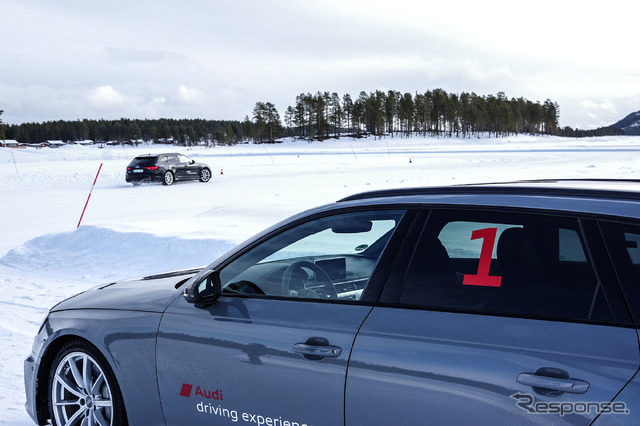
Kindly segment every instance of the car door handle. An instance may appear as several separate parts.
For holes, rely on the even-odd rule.
[[[570,393],[583,394],[589,389],[590,385],[588,382],[581,380],[569,378],[553,377],[546,376],[533,373],[520,373],[517,378],[517,382],[524,385],[561,392],[566,392]]]
[[[321,357],[338,357],[342,351],[341,347],[328,345],[324,346],[318,346],[310,344],[302,343],[297,343],[293,345],[293,351],[300,354]]]
[[[306,360],[321,360],[326,357],[338,357],[342,351],[341,347],[330,345],[328,339],[321,337],[310,337],[303,343],[297,343],[293,345],[293,351],[302,355]]]

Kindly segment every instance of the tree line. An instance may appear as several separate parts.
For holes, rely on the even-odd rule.
[[[448,93],[441,88],[420,93],[403,93],[392,90],[387,91],[361,92],[355,100],[349,93],[342,96],[335,92],[302,93],[296,97],[295,104],[286,108],[284,115],[284,125],[277,129],[280,119],[277,111],[270,112],[266,120],[265,107],[273,108],[273,104],[259,102],[254,109],[254,123],[259,127],[270,127],[270,134],[274,133],[280,136],[291,136],[311,140],[319,140],[346,135],[357,137],[368,135],[411,136],[415,134],[423,136],[464,137],[470,138],[481,134],[498,137],[517,135],[522,133],[536,135],[540,134],[576,137],[615,135],[624,134],[618,129],[610,126],[591,130],[573,129],[569,127],[559,128],[560,105],[548,99],[543,103],[531,101],[521,97],[508,99],[503,91],[493,95],[480,96],[474,93]]]
[[[567,126],[559,130],[558,135],[566,137],[574,137],[578,138],[585,137],[615,136],[622,136],[627,135],[623,129],[613,126],[607,126],[589,130],[575,129]]]
[[[533,102],[522,97],[509,99],[504,92],[481,96],[474,93],[449,93],[441,88],[420,93],[403,93],[392,90],[386,91],[360,92],[356,99],[347,93],[341,96],[335,92],[302,93],[296,97],[295,104],[286,108],[283,120],[272,102],[256,102],[251,119],[247,115],[243,121],[192,119],[144,119],[55,121],[14,125],[0,125],[0,134],[23,143],[37,143],[49,140],[76,141],[89,139],[95,142],[140,140],[173,143],[181,145],[232,144],[249,141],[260,142],[274,142],[283,137],[294,137],[310,140],[323,140],[329,138],[374,136],[409,137],[413,135],[469,138],[481,135],[500,137],[520,134],[569,136],[574,137],[614,135],[624,134],[619,128],[607,127],[591,130],[573,129],[569,127],[559,128],[560,105],[550,100]]]
[[[22,143],[39,143],[51,140],[61,140],[67,142],[86,140],[91,140],[97,143],[112,141],[126,142],[143,140],[148,141],[173,143],[181,145],[193,145],[211,143],[234,144],[252,137],[251,133],[252,123],[229,120],[181,119],[147,119],[143,120],[122,118],[118,120],[88,120],[66,121],[62,120],[39,123],[25,123],[17,125],[6,125],[6,139],[14,139]]]
[[[499,137],[514,134],[556,134],[558,129],[559,107],[557,103],[547,100],[543,103],[529,101],[524,98],[508,99],[502,91],[496,95],[480,96],[474,93],[448,93],[441,88],[423,93],[403,93],[392,90],[387,91],[361,92],[355,100],[348,93],[341,97],[336,93],[322,92],[302,94],[297,96],[295,105],[287,107],[285,114],[285,131],[301,138],[320,139],[348,134],[357,137],[367,134],[372,135],[409,136],[416,134],[427,136],[470,137],[481,134]]]

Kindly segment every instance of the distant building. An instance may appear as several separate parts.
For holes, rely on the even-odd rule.
[[[39,149],[48,146],[46,142],[43,142],[39,143],[32,143],[28,144],[28,146],[34,148]]]
[[[65,144],[63,141],[59,140],[47,140],[46,142],[49,147],[52,148],[58,148],[65,145]]]
[[[90,140],[82,140],[78,141],[74,141],[73,143],[77,145],[93,145],[94,143],[94,141]]]
[[[6,140],[0,140],[0,146],[4,147],[15,148],[24,148],[26,147],[18,142],[19,141],[13,140],[8,139]]]

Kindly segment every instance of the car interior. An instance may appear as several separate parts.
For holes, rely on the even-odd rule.
[[[250,251],[221,271],[223,294],[252,294],[281,297],[345,300],[359,300],[383,250],[391,236],[400,217],[396,214],[378,213],[341,218],[337,221],[324,221],[284,233]]]

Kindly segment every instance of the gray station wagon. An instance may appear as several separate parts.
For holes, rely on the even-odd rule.
[[[32,354],[25,360],[26,408],[36,423],[121,425],[238,424],[267,426],[477,424],[640,424],[640,354],[638,328],[640,320],[640,181],[548,181],[379,191],[355,195],[295,216],[255,236],[201,270],[181,271],[104,285],[79,294],[53,307],[35,339]]]

